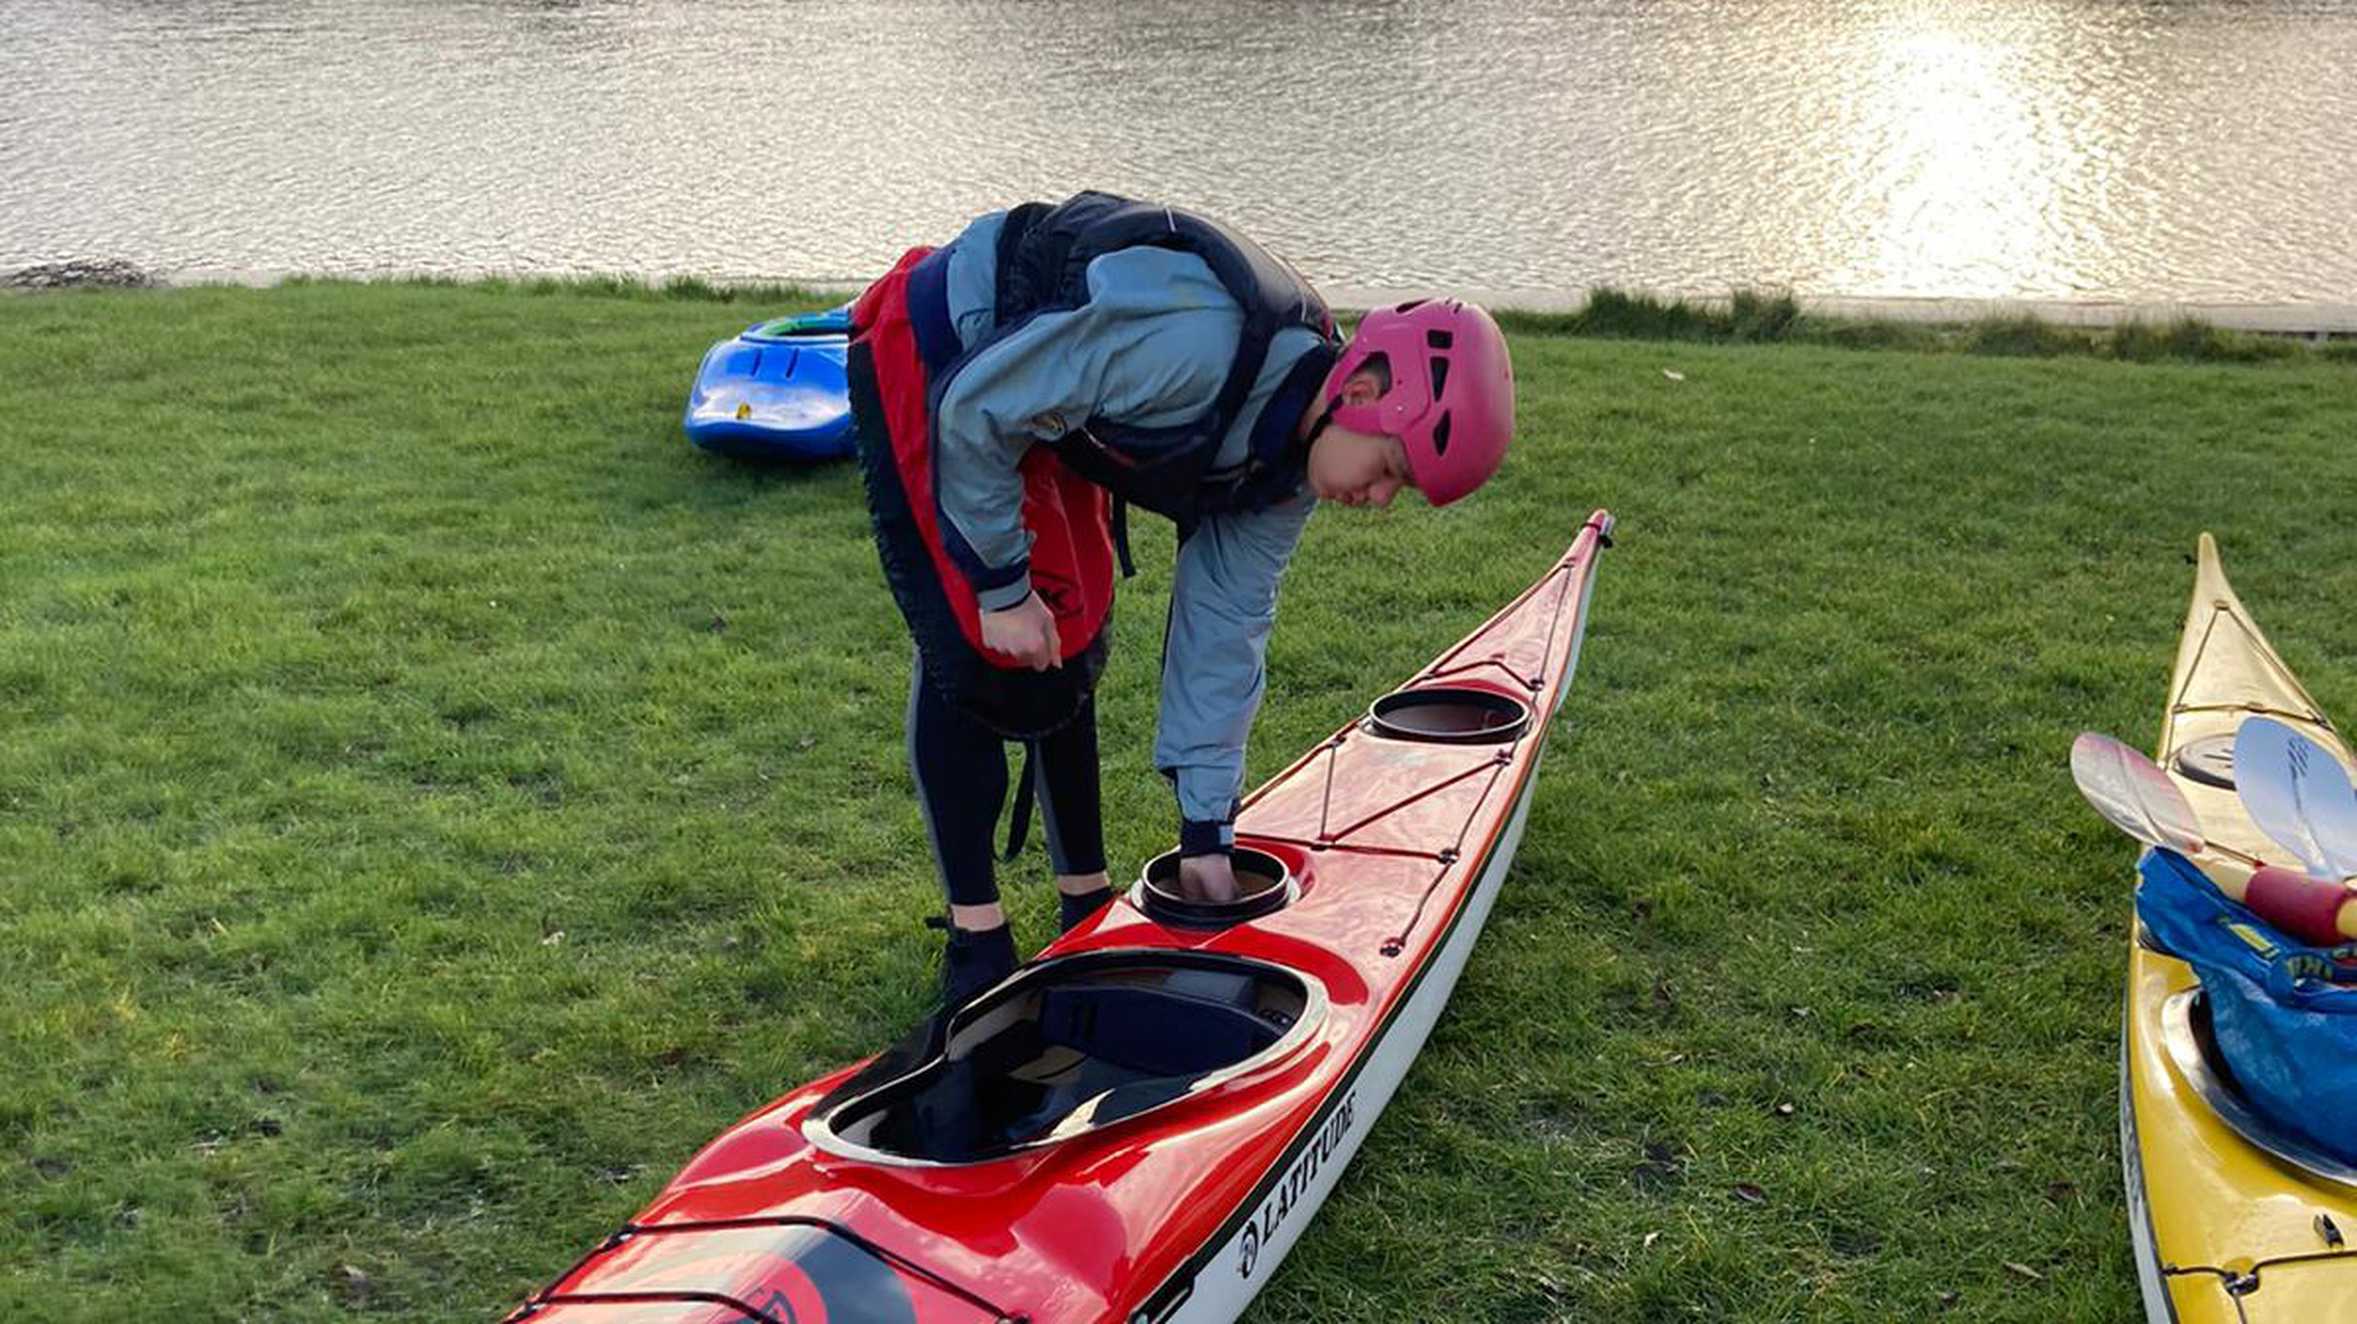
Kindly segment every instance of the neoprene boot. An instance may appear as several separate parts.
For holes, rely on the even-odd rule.
[[[941,973],[944,1006],[950,1009],[961,1005],[1014,972],[1017,962],[1010,926],[1004,924],[988,930],[968,930],[947,926],[947,941]]]
[[[1112,890],[1107,886],[1079,895],[1060,893],[1061,931],[1068,933],[1104,907],[1112,899]]]

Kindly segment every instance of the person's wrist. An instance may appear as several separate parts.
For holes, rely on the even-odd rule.
[[[977,606],[984,612],[999,612],[1019,607],[1033,596],[1032,582],[1027,570],[1006,583],[978,589],[976,595]]]
[[[1233,854],[1232,824],[1225,820],[1182,820],[1179,837],[1179,851],[1182,857],[1193,857],[1213,855],[1228,856]]]

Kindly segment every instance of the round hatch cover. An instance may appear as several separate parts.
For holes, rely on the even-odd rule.
[[[2179,750],[2174,761],[2176,771],[2189,779],[2202,784],[2227,789],[2236,787],[2233,763],[2234,736],[2218,735],[2190,742]]]

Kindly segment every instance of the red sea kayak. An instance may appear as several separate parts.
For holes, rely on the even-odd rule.
[[[1599,551],[1610,544],[1611,515],[1596,511],[1552,569],[1490,621],[1251,795],[1238,820],[1239,868],[1259,871],[1266,886],[1225,914],[1194,909],[1152,887],[1156,874],[938,1026],[930,1042],[824,1077],[753,1112],[700,1152],[648,1207],[508,1317],[543,1324],[955,1324],[1234,1320],[1299,1237],[1416,1057],[1463,968],[1518,847],[1550,722],[1575,673]]]

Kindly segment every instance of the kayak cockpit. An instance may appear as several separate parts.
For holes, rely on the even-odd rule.
[[[1156,1108],[1287,1056],[1325,1018],[1325,991],[1314,978],[1265,962],[1208,952],[1127,949],[1084,953],[1029,966],[951,1016],[938,1049],[906,1068],[863,1075],[819,1105],[803,1125],[812,1142],[831,1152],[881,1163],[972,1163],[1071,1138]]]
[[[2348,1187],[2357,1187],[2357,1169],[2265,1117],[2245,1095],[2220,1049],[2204,991],[2198,986],[2175,993],[2161,1006],[2161,1041],[2178,1075],[2214,1114],[2246,1142],[2275,1158],[2320,1179]]]

